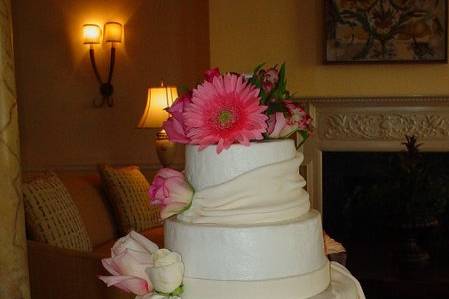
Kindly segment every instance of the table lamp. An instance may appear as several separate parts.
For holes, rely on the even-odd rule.
[[[161,128],[164,121],[168,118],[169,114],[164,110],[174,102],[178,96],[176,87],[170,86],[165,86],[162,82],[160,87],[153,87],[148,89],[147,103],[143,114],[138,124],[138,128],[156,128],[160,129],[156,136],[155,144],[156,150],[160,163],[165,167],[169,166],[172,162],[175,155],[176,149],[175,143],[171,142],[168,138],[168,136],[164,129]]]

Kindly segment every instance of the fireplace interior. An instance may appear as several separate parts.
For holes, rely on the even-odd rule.
[[[348,267],[361,282],[369,299],[385,298],[449,298],[449,153],[426,152],[422,154],[422,162],[425,166],[425,173],[418,173],[423,182],[415,181],[411,184],[405,184],[401,178],[404,176],[403,161],[397,152],[323,152],[323,226],[327,233],[345,245],[348,253]],[[409,236],[410,227],[409,214],[418,214],[422,211],[427,212],[413,218],[413,239],[420,250],[429,256],[424,262],[404,262],[404,245]],[[413,204],[407,203],[413,198]]]

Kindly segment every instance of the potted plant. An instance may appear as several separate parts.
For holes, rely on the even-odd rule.
[[[444,212],[449,198],[449,193],[447,169],[436,163],[433,157],[424,156],[420,150],[421,145],[415,136],[405,136],[404,150],[396,154],[379,154],[379,168],[371,170],[371,177],[369,182],[364,181],[355,187],[348,197],[347,203],[343,211],[346,222],[351,223],[357,216],[364,225],[364,230],[375,239],[380,239],[399,242],[398,260],[404,265],[414,265],[423,264],[429,260],[429,254],[418,245],[417,237],[423,232],[428,232],[430,228],[439,225],[440,219]],[[349,233],[360,228],[347,229]]]
[[[405,147],[405,151],[399,152],[399,166],[396,173],[393,174],[395,178],[390,185],[391,193],[394,197],[390,197],[391,209],[392,215],[401,229],[402,240],[400,254],[400,261],[405,264],[421,264],[429,261],[429,254],[420,247],[417,242],[417,236],[419,232],[427,228],[438,225],[438,218],[444,212],[448,197],[447,179],[435,174],[433,166],[424,159],[420,149],[422,144],[417,142],[416,136],[411,136],[405,135],[406,140],[402,143]]]

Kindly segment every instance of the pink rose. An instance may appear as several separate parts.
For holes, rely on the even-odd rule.
[[[107,286],[114,286],[126,292],[141,296],[151,293],[153,290],[153,286],[145,269],[153,265],[152,253],[158,250],[157,246],[143,236],[133,231],[131,231],[128,235],[118,240],[114,245],[111,251],[112,255],[111,258],[102,259],[102,263],[106,270],[112,274],[112,276],[99,276],[98,278],[107,284]]]
[[[162,168],[155,176],[149,190],[149,194],[151,199],[151,203],[161,206],[161,218],[165,219],[173,215],[180,213],[190,206],[194,193],[192,188],[185,178],[184,174],[178,171],[168,168]]]
[[[283,112],[277,112],[269,116],[267,133],[269,138],[280,138],[280,134],[282,129],[283,129],[286,124],[286,119]]]
[[[204,76],[205,80],[209,82],[212,82],[213,78],[217,76],[220,76],[221,74],[219,70],[220,69],[216,67],[205,71]]]
[[[188,105],[191,103],[192,94],[193,93],[189,92],[176,99],[176,101],[171,105],[167,111],[171,114],[168,120],[163,123],[163,128],[167,133],[170,140],[174,142],[186,144],[190,143],[190,139],[187,135],[187,131],[183,114],[186,107]]]

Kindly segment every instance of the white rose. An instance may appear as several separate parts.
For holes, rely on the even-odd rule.
[[[112,256],[118,255],[122,253],[127,249],[136,252],[148,254],[148,253],[152,254],[158,250],[158,246],[152,242],[142,235],[132,230],[128,235],[117,240],[112,248]]]
[[[183,278],[184,270],[184,266],[180,255],[174,252],[172,252],[166,249],[159,249],[158,251],[154,252],[152,256],[153,260],[153,266],[147,268],[146,271],[152,283],[155,290],[159,292],[166,293],[171,293],[181,285]]]

